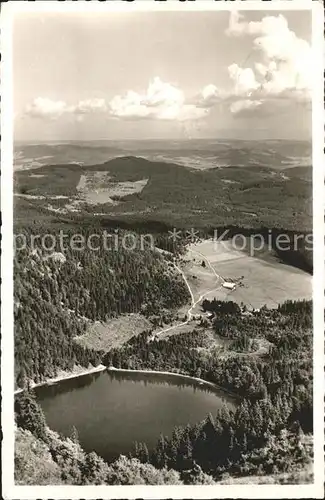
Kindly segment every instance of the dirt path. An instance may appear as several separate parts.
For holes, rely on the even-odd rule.
[[[184,322],[165,328],[153,334],[149,341],[155,340],[156,339],[163,334],[171,331],[187,324],[192,320],[193,316],[192,312],[196,305],[200,303],[206,295],[221,288],[222,284],[215,288],[208,290],[201,294],[196,301],[193,292],[184,272],[182,270],[174,261],[173,265],[177,271],[181,274],[186,285],[189,291],[191,298],[191,305],[186,314],[187,318]],[[197,251],[191,250],[192,252],[197,254],[201,256],[205,260],[215,276],[219,280],[225,281],[221,276],[217,274],[211,263],[207,257]]]
[[[210,261],[205,255],[200,252],[196,250],[191,249],[191,252],[196,253],[196,254],[201,256],[205,262],[206,260],[208,264],[213,273],[217,278],[222,280],[222,282],[225,282],[224,278],[218,274],[217,273],[213,267]]]

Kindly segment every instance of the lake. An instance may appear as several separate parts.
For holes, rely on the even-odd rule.
[[[210,412],[214,415],[225,402],[233,409],[236,402],[228,394],[193,380],[174,375],[103,371],[72,379],[63,380],[56,384],[38,387],[35,392],[46,417],[49,427],[67,436],[71,434],[74,425],[77,429],[81,446],[87,451],[95,451],[107,461],[111,461],[121,454],[127,454],[132,451],[134,441],[146,442],[149,450],[154,447],[161,433],[170,436],[175,426],[198,422],[204,419]]]

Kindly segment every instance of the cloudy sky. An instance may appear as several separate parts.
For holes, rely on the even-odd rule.
[[[163,139],[210,138],[263,138],[304,139],[310,136],[311,38],[311,20],[309,11],[263,12],[214,12],[122,12],[96,14],[84,13],[24,13],[16,16],[14,23],[14,92],[15,140],[55,140],[128,139],[159,138]]]

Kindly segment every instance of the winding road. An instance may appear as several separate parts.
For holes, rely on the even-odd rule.
[[[193,292],[184,272],[182,270],[175,262],[172,263],[176,270],[181,274],[186,285],[189,291],[191,298],[191,305],[186,314],[187,318],[184,322],[173,325],[163,329],[153,334],[149,341],[155,340],[164,333],[166,333],[178,328],[187,324],[192,320],[193,314],[192,312],[196,305],[202,301],[205,296],[212,292],[221,289],[222,284],[225,280],[216,272],[208,258],[203,254],[192,249],[190,250],[200,256],[203,260],[207,262],[214,275],[216,276],[217,280],[221,280],[223,282],[218,287],[208,290],[202,294],[200,296],[196,301]]]

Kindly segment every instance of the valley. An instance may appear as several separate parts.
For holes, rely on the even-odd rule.
[[[101,163],[81,164],[72,162],[47,164],[38,168],[35,179],[35,170],[17,170],[15,177],[15,193],[21,195],[15,199],[17,217],[24,219],[26,210],[42,212],[42,217],[51,212],[60,215],[83,217],[87,215],[104,220],[111,219],[132,223],[147,222],[169,222],[171,227],[215,228],[220,226],[229,227],[257,228],[261,227],[308,231],[311,227],[311,190],[310,166],[300,166],[301,171],[291,167],[290,160],[279,160],[277,164],[267,164],[261,160],[258,164],[240,163],[240,144],[236,149],[230,149],[231,155],[227,166],[212,166],[208,169],[199,170],[192,168],[190,162],[186,166],[170,161],[149,160],[140,156],[119,156]],[[64,151],[70,150],[73,159],[74,145],[64,145]],[[62,151],[63,146],[51,146],[52,153]],[[255,144],[251,143],[249,151],[255,151]],[[41,196],[46,198],[39,199],[30,197]],[[285,168],[286,176],[281,172]],[[257,152],[264,150],[257,147]]]
[[[307,455],[303,460],[297,451],[295,426],[297,421],[308,437],[311,431],[311,351],[312,247],[307,237],[311,227],[311,215],[306,208],[311,202],[309,166],[289,167],[289,158],[283,167],[257,166],[244,160],[247,150],[240,155],[232,147],[230,156],[237,154],[237,165],[226,164],[197,168],[174,157],[175,163],[135,156],[118,156],[99,164],[75,163],[45,165],[17,170],[15,177],[15,233],[28,236],[26,248],[17,248],[15,260],[15,344],[16,410],[20,427],[43,441],[54,460],[55,474],[79,485],[88,480],[82,464],[94,459],[101,480],[111,482],[114,467],[137,468],[142,480],[148,472],[158,475],[165,471],[165,481],[187,482],[186,470],[190,466],[192,482],[196,480],[194,462],[200,468],[204,484],[226,482],[228,473],[245,481],[245,475],[256,473],[255,454],[270,448],[274,454],[272,465],[261,472],[266,476],[272,472],[305,471]],[[63,229],[69,242],[76,233],[99,241],[104,230],[112,236],[107,247],[77,249],[60,246],[59,234]],[[51,430],[47,428],[37,435],[41,422],[26,423],[21,408],[40,404]],[[144,391],[173,409],[170,421],[150,412],[145,403]],[[138,415],[139,428],[134,427],[127,433],[118,433],[116,427],[123,420],[119,412],[127,399],[130,419]],[[101,434],[81,418],[91,403],[99,408],[93,423],[101,419]],[[273,239],[284,233],[289,243],[287,250],[281,252],[273,243],[266,244],[271,229]],[[31,235],[38,235],[39,241],[50,235],[55,243],[53,248],[33,248]],[[227,396],[221,399],[205,392],[205,385],[220,388]],[[279,466],[277,448],[282,439],[289,453]],[[214,454],[210,448],[214,442],[224,442],[228,453]],[[157,419],[157,426],[144,433],[140,432],[145,413],[149,423]],[[69,409],[66,420],[57,417],[73,396],[75,402]],[[71,448],[70,439],[75,440],[72,462],[66,463],[66,450]],[[184,376],[176,399],[174,376]],[[51,145],[52,152],[64,155],[67,147]],[[273,434],[265,439],[266,422],[272,422]],[[262,420],[257,436],[251,429],[257,418]],[[138,243],[133,247],[124,247],[129,235]],[[80,432],[78,439],[69,435],[74,424]],[[30,439],[26,434],[19,434],[20,447]],[[229,445],[229,433],[235,435],[236,445]],[[186,420],[180,408],[194,413]],[[289,371],[287,367],[287,350],[292,354]],[[189,386],[191,377],[197,385],[193,392]],[[244,433],[238,423],[243,418],[246,424]],[[227,236],[219,242],[217,236],[225,231]],[[228,400],[228,396],[236,398],[235,408]],[[108,422],[106,402],[112,412]],[[124,463],[122,453],[132,456]],[[35,387],[37,402],[30,392]],[[133,402],[138,394],[142,404]],[[249,456],[243,464],[243,453]],[[167,434],[159,438],[159,430]],[[56,430],[65,435],[58,438]]]
[[[235,2],[166,1],[136,2],[131,1],[70,3],[47,8],[39,2],[6,2],[3,8],[4,55],[3,148],[2,356],[3,386],[3,489],[5,498],[155,498],[159,487],[167,498],[245,498],[288,497],[323,498],[322,401],[323,273],[322,237],[323,183],[323,145],[315,130],[323,125],[317,99],[321,99],[323,83],[321,45],[323,31],[321,6],[315,1],[308,7],[279,6],[260,2],[237,9]]]

